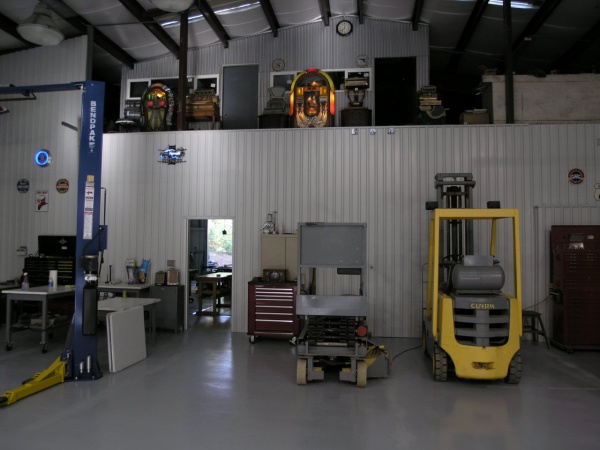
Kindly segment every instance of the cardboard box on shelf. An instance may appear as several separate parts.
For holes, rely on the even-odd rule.
[[[459,124],[490,124],[489,114],[486,109],[476,109],[474,110],[466,110],[460,114]]]

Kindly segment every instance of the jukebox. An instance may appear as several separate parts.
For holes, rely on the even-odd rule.
[[[292,127],[307,128],[326,127],[333,126],[333,122],[335,110],[335,87],[333,82],[329,75],[324,72],[314,68],[310,68],[297,75],[292,83],[290,91],[290,115],[292,123]]]
[[[141,106],[142,108],[142,118],[143,130],[148,131],[162,131],[171,129],[173,120],[174,106],[175,102],[173,93],[169,87],[161,83],[154,83],[145,90],[142,96]]]

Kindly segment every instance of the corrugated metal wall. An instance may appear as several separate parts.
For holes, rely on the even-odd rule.
[[[38,93],[35,101],[0,102],[11,111],[0,118],[0,149],[2,156],[0,167],[0,201],[3,213],[0,219],[0,280],[13,278],[21,273],[24,258],[16,255],[16,248],[25,245],[32,252],[37,252],[37,236],[41,234],[76,234],[75,220],[77,192],[78,132],[61,125],[62,121],[78,128],[81,115],[81,93],[77,91],[66,92]],[[67,40],[55,47],[46,47],[0,56],[0,84],[11,84],[19,86],[58,84],[85,80],[86,47],[87,37]],[[43,168],[35,166],[33,160],[35,152],[44,148],[51,152],[53,158],[51,166]],[[35,203],[36,190],[46,190],[49,194],[49,212],[36,212]],[[61,177],[69,180],[71,187],[66,194],[58,194],[55,188],[56,183]],[[20,194],[17,190],[17,181],[26,178],[30,185],[29,192]]]
[[[165,268],[167,259],[175,259],[183,271],[187,268],[186,218],[234,218],[234,277],[232,331],[245,331],[247,318],[247,281],[260,274],[260,228],[273,209],[285,232],[292,232],[300,221],[367,222],[369,271],[366,287],[370,298],[370,324],[376,336],[419,336],[427,251],[427,215],[423,203],[435,198],[433,179],[436,172],[472,172],[477,182],[474,192],[474,206],[484,207],[487,200],[499,200],[504,207],[517,207],[521,213],[524,303],[531,306],[547,294],[542,274],[548,273],[548,262],[540,251],[551,222],[569,217],[572,223],[598,221],[594,182],[600,177],[595,146],[600,134],[600,125],[581,125],[400,127],[391,135],[386,128],[377,128],[373,136],[363,127],[355,137],[345,128],[294,130],[212,131],[105,135],[104,143],[103,185],[108,189],[109,246],[105,263],[122,270],[126,257],[151,258],[153,271]],[[158,150],[171,144],[187,148],[186,163],[175,166],[157,164]],[[565,205],[570,208],[542,222],[535,211],[546,204]],[[575,166],[586,172],[585,182],[577,186],[567,183],[567,172]],[[505,263],[511,250],[502,244],[497,254]],[[328,280],[320,288],[329,289]],[[500,237],[508,235],[501,227]],[[505,264],[507,274],[513,269]]]
[[[359,24],[357,17],[345,17],[354,23],[354,31],[350,36],[341,37],[336,34],[335,25],[341,18],[333,18],[327,28],[321,22],[311,23],[279,30],[278,37],[274,38],[271,32],[256,36],[231,40],[227,49],[220,44],[190,50],[188,54],[188,74],[193,75],[218,74],[222,77],[222,65],[259,64],[259,101],[257,115],[261,114],[269,98],[267,90],[270,86],[271,63],[275,58],[285,59],[285,71],[301,71],[311,67],[322,69],[337,69],[356,68],[356,56],[361,55],[368,55],[368,67],[373,68],[375,58],[404,57],[416,57],[417,65],[416,83],[418,88],[429,83],[429,30],[427,25],[420,25],[417,31],[412,31],[412,24],[400,22],[365,18],[364,24]],[[122,76],[122,108],[126,95],[126,79],[144,78],[173,77],[178,76],[178,61],[172,54],[161,58],[136,64],[133,70],[124,69]],[[343,91],[338,91],[338,111],[346,106],[347,100]],[[374,96],[371,91],[364,102],[367,107],[374,109]]]
[[[500,200],[505,207],[517,207],[521,212],[525,306],[535,304],[547,295],[548,260],[544,253],[551,223],[598,224],[598,205],[594,198],[595,184],[600,178],[597,147],[600,125],[572,124],[568,125],[540,125],[401,127],[388,134],[388,128],[375,128],[375,135],[363,127],[355,137],[346,129],[216,131],[115,134],[104,137],[103,185],[108,191],[107,220],[109,227],[105,268],[112,264],[117,274],[128,257],[151,258],[153,272],[166,266],[166,259],[174,259],[184,271],[187,267],[187,218],[234,218],[234,281],[232,331],[246,331],[247,281],[259,274],[259,231],[269,211],[278,210],[278,221],[288,233],[301,221],[367,222],[370,271],[366,282],[370,303],[369,321],[376,336],[419,336],[427,251],[427,216],[423,202],[434,198],[433,177],[436,172],[472,172],[477,180],[474,203],[482,207],[487,200]],[[25,245],[35,252],[38,234],[75,234],[77,155],[77,133],[59,123],[79,124],[80,98],[77,93],[40,95],[39,101],[10,103],[11,113],[0,118],[0,140],[4,163],[0,168],[0,196],[3,208],[0,242],[0,280],[19,275],[23,259],[15,255],[16,246]],[[34,49],[31,60],[20,53],[1,57],[0,82],[17,84],[60,83],[84,78],[85,38],[65,42],[56,48]],[[172,144],[188,148],[187,163],[172,167],[157,163],[158,150]],[[56,160],[45,170],[33,167],[33,151],[48,147]],[[35,190],[50,191],[50,212],[35,213]],[[583,184],[569,185],[566,173],[576,166],[586,172]],[[60,177],[72,181],[68,194],[57,194],[53,187]],[[15,183],[22,178],[30,180],[30,193],[18,194]],[[32,68],[35,59],[47,61],[44,72]],[[321,289],[337,286],[326,279]],[[501,246],[500,259],[510,251]]]

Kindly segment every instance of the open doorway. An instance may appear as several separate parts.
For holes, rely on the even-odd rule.
[[[215,322],[230,324],[231,310],[233,263],[233,219],[188,219],[187,247],[188,251],[188,323],[191,319],[195,322],[204,317],[213,318]]]

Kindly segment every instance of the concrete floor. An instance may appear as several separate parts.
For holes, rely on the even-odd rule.
[[[338,380],[334,373],[327,373],[325,381],[296,385],[296,348],[284,340],[260,340],[252,346],[244,333],[230,333],[229,316],[205,317],[190,316],[190,330],[178,333],[159,331],[155,347],[148,347],[148,358],[116,374],[108,371],[105,334],[98,335],[99,359],[105,376],[95,381],[66,382],[0,409],[0,447],[4,449],[193,449],[297,450],[318,449],[597,449],[600,445],[600,352],[581,351],[571,354],[527,341],[522,346],[524,374],[520,385],[508,385],[503,382],[472,382],[450,377],[446,383],[432,381],[430,360],[418,348],[404,352],[395,359],[390,378],[369,379],[365,389]],[[39,336],[31,332],[15,333],[13,351],[0,350],[0,395],[48,366],[60,355],[66,333],[57,332],[46,354],[40,352]],[[373,339],[397,355],[420,344],[419,339]]]

